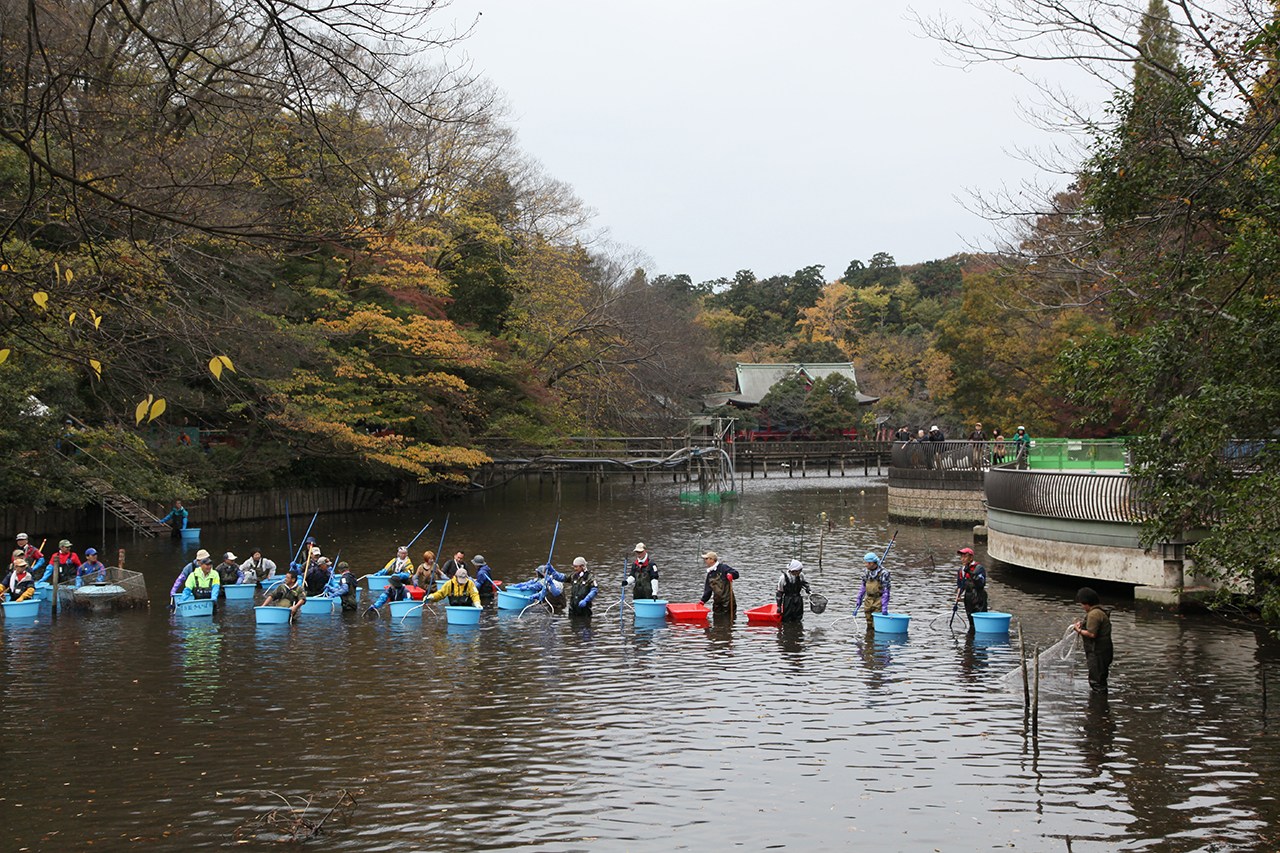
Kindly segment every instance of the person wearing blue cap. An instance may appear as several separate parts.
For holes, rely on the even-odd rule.
[[[877,608],[877,599],[879,599],[879,609],[882,614],[888,614],[888,608],[891,584],[889,571],[882,566],[880,557],[875,552],[867,552],[864,557],[865,569],[861,587],[854,610],[863,609],[865,598],[865,616],[869,628],[873,626],[873,616]]]
[[[87,575],[98,574],[97,581],[105,581],[106,567],[98,558],[96,549],[90,547],[85,550],[84,559],[77,569],[77,574],[74,586],[79,587],[85,583]],[[95,579],[90,578],[87,582],[91,582]]]

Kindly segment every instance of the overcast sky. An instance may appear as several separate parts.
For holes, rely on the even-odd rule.
[[[505,94],[523,151],[542,162],[551,175],[571,184],[615,242],[643,251],[650,273],[688,273],[696,283],[751,268],[760,278],[821,263],[828,281],[839,277],[849,262],[884,250],[904,264],[994,245],[996,228],[971,211],[971,193],[1018,187],[1037,170],[1015,154],[1018,148],[1047,146],[1053,141],[1022,118],[1017,104],[1034,93],[1017,74],[997,66],[963,70],[947,65],[940,46],[922,36],[897,0],[791,0],[785,3],[752,0],[454,0],[449,12],[465,23],[479,15],[473,35],[461,46],[476,67]],[[924,0],[912,6],[927,17],[939,9],[965,16],[966,0]]]

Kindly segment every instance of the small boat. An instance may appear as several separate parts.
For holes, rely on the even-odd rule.
[[[245,583],[226,585],[221,587],[224,595],[227,601],[253,601],[257,588],[257,583]]]
[[[907,633],[910,619],[909,614],[899,613],[886,614],[876,613],[873,616],[873,624],[875,632],[886,633],[903,634]]]
[[[499,610],[510,611],[522,611],[537,598],[538,594],[504,590],[499,590],[497,594],[497,606]],[[664,603],[664,615],[665,613],[665,601]]]
[[[35,617],[38,613],[41,602],[40,598],[33,597],[21,602],[15,602],[11,601],[2,603],[3,612],[6,619],[26,619]]]
[[[634,599],[632,603],[636,619],[660,619],[665,618],[669,601],[662,599]]]
[[[667,603],[666,608],[668,616],[676,621],[695,622],[706,621],[709,613],[709,608],[699,602],[691,603]]]
[[[422,618],[425,607],[423,602],[410,599],[389,602],[390,612],[391,619],[410,618]]]
[[[258,624],[284,624],[288,623],[291,615],[289,607],[285,606],[257,606],[254,608],[255,612],[255,622]]]
[[[188,618],[193,617],[210,617],[213,615],[214,603],[212,599],[195,599],[175,604],[175,614],[180,617]]]
[[[781,615],[775,603],[746,610],[746,615],[749,624],[779,624],[781,621]]]
[[[330,615],[333,611],[333,606],[337,599],[331,597],[321,596],[306,598],[299,609],[299,614],[304,615],[312,616],[319,615]]]
[[[482,608],[471,606],[457,606],[447,605],[445,609],[447,622],[450,625],[479,625]]]

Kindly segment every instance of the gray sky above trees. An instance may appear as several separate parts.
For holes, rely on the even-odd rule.
[[[763,277],[818,263],[833,280],[851,260],[886,250],[904,264],[994,245],[997,229],[972,211],[971,193],[1013,189],[1042,173],[1016,151],[1053,145],[1053,140],[1022,117],[1018,101],[1035,99],[1035,87],[1006,67],[949,68],[939,45],[921,35],[903,4],[814,0],[655,0],[643,4],[581,0],[455,0],[449,11],[462,25],[476,19],[474,34],[460,46],[480,72],[505,94],[522,149],[575,189],[613,240],[647,254],[650,273],[689,273],[696,283],[749,268]],[[965,0],[925,0],[912,6],[922,16],[969,14]]]

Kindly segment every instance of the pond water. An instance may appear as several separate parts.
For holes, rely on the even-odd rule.
[[[717,505],[682,503],[670,486],[566,485],[556,502],[534,482],[432,508],[318,519],[314,531],[328,555],[340,551],[360,574],[378,567],[434,513],[436,521],[413,548],[436,547],[448,512],[447,551],[483,552],[502,580],[525,580],[545,558],[558,517],[557,565],[582,554],[595,568],[602,589],[590,623],[538,614],[485,613],[479,628],[455,628],[434,615],[401,623],[340,615],[306,618],[291,626],[256,626],[249,605],[225,604],[212,619],[179,620],[166,609],[168,585],[189,554],[178,541],[123,540],[129,567],[147,573],[151,610],[103,616],[66,615],[0,624],[0,701],[7,735],[0,742],[0,850],[191,848],[230,846],[238,828],[290,802],[318,821],[347,789],[357,802],[326,821],[323,850],[555,850],[781,849],[1173,851],[1276,850],[1280,745],[1264,711],[1262,672],[1276,669],[1277,650],[1260,633],[1210,617],[1178,617],[1135,610],[1124,588],[1099,588],[1113,612],[1117,650],[1109,703],[1089,702],[1084,674],[1045,683],[1036,735],[1029,733],[1020,691],[1006,692],[999,681],[1019,665],[1015,639],[950,630],[954,551],[969,542],[967,532],[890,523],[883,484],[853,479],[751,482],[739,501]],[[642,539],[662,571],[661,593],[673,601],[697,601],[703,581],[699,552],[712,548],[741,571],[736,622],[639,624],[616,608],[624,558]],[[1079,611],[1071,602],[1077,583],[1002,566],[990,569],[992,608],[1013,613],[1030,649],[1055,643]],[[871,634],[850,613],[865,550],[882,551],[894,531],[892,609],[912,616],[907,635]],[[792,555],[804,559],[811,584],[832,606],[797,626],[748,626],[743,610],[769,601],[780,569]],[[201,546],[244,554],[256,544],[282,563],[288,542],[283,522],[204,526]]]

